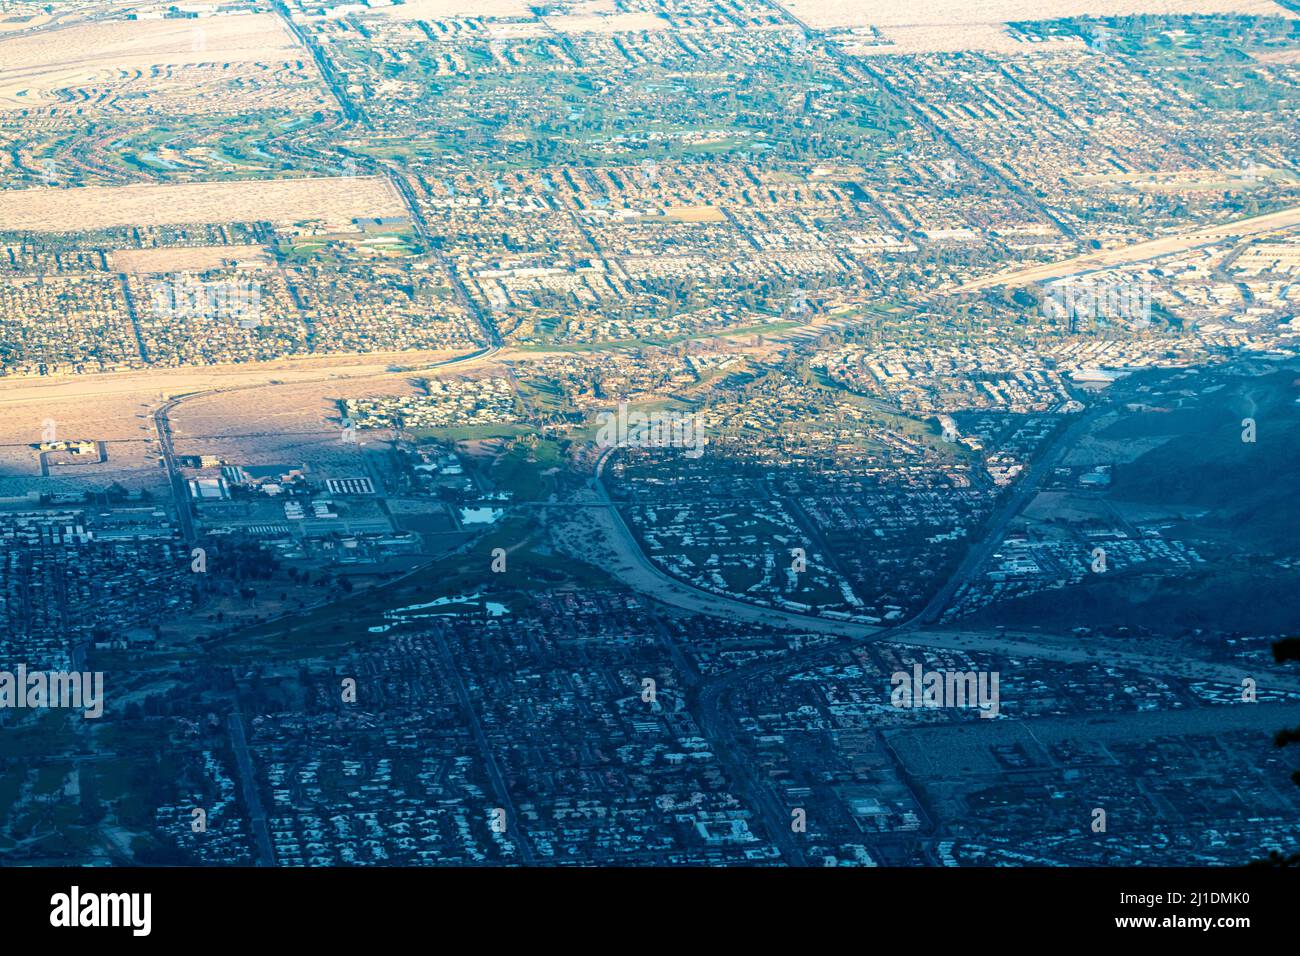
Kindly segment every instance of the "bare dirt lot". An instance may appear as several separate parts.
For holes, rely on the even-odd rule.
[[[1001,24],[966,24],[959,30],[947,25],[888,26],[880,29],[885,42],[858,43],[846,45],[845,49],[852,54],[865,56],[900,55],[933,52],[951,52],[976,50],[1010,54],[1031,52],[1055,52],[1084,49],[1084,42],[1077,38],[1046,41],[1030,45],[1018,40]]]
[[[608,34],[628,32],[657,31],[667,29],[669,25],[668,21],[652,13],[613,13],[608,15],[596,14],[564,15],[544,18],[546,23],[560,33],[569,34],[591,33]]]
[[[186,247],[116,250],[111,255],[111,267],[118,272],[137,274],[154,274],[189,271],[203,271],[220,268],[233,264],[242,267],[253,267],[272,264],[273,259],[264,247],[253,245]]]
[[[691,223],[716,223],[725,221],[725,215],[719,207],[707,206],[679,206],[666,209],[665,216],[673,221]]]
[[[402,5],[376,9],[376,14],[402,20],[430,20],[463,17],[510,18],[531,18],[533,14],[527,0],[407,0]]]
[[[138,395],[120,395],[87,403],[72,395],[4,407],[0,414],[0,497],[24,495],[34,491],[46,494],[80,494],[88,490],[99,490],[117,482],[129,488],[165,493],[167,476],[158,466],[156,448],[152,444],[153,431],[143,403],[147,399]],[[49,475],[42,478],[38,453],[31,445],[40,442],[47,427],[59,439],[84,439],[104,442],[108,460],[102,463],[92,459],[81,462],[66,457],[51,459],[65,463],[50,466]]]
[[[403,216],[407,211],[386,178],[357,176],[156,185],[152,184],[112,187],[46,188],[0,191],[0,222],[10,229],[49,232],[92,230],[117,226],[249,222],[285,223],[313,220],[345,225],[355,218]]]
[[[178,454],[226,453],[236,460],[269,462],[288,457],[312,462],[319,470],[337,467],[350,473],[359,448],[339,442],[335,399],[363,394],[410,394],[412,374],[390,371],[390,362],[412,367],[449,358],[445,353],[417,352],[286,360],[255,365],[89,375],[65,378],[0,380],[0,497],[21,496],[32,492],[74,494],[105,488],[115,480],[130,490],[145,488],[165,497],[169,492],[151,415],[166,399],[213,389],[229,390],[183,402],[172,415]],[[43,478],[34,444],[42,440],[44,430],[52,424],[56,438],[105,441],[109,461],[60,466]]]

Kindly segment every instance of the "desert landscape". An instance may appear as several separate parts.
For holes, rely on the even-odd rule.
[[[305,77],[313,70],[310,59],[279,18],[267,13],[196,20],[122,20],[76,23],[35,33],[6,37],[0,34],[0,110],[27,110],[55,105],[67,99],[60,92],[94,88],[100,96],[122,91],[160,72],[174,71],[191,77],[191,98],[222,89],[232,69],[242,66],[271,66],[295,60],[298,73]],[[207,71],[184,73],[182,68],[208,66]],[[193,77],[206,77],[206,82],[195,82]]]
[[[360,217],[402,216],[407,210],[386,178],[359,176],[155,185],[147,184],[116,187],[89,187],[0,191],[0,221],[8,228],[47,232],[96,229],[132,225],[188,224],[237,221],[277,223],[316,220],[343,226]]]
[[[1295,14],[1271,0],[1053,0],[1044,3],[1030,0],[946,0],[922,4],[904,4],[872,0],[776,0],[801,23],[814,30],[875,31],[880,40],[861,42],[849,38],[847,48],[860,55],[906,55],[930,52],[991,51],[1010,53],[1077,45],[1077,41],[1023,42],[1007,32],[1006,24],[1060,19],[1080,16],[1113,17],[1141,14],[1199,14],[1232,13],[1293,18]]]

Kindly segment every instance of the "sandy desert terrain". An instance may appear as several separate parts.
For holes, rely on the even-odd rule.
[[[262,246],[242,245],[236,246],[181,247],[115,250],[111,256],[111,267],[118,272],[136,274],[156,274],[191,271],[195,272],[221,268],[231,264],[246,268],[272,264],[273,259]]]
[[[56,91],[122,86],[161,67],[182,67],[203,64],[281,64],[288,60],[302,61],[304,70],[315,70],[306,51],[299,46],[279,17],[269,13],[185,20],[152,20],[81,23],[0,39],[0,110],[30,109],[57,103]],[[225,83],[224,70],[212,70],[213,82]]]
[[[377,9],[374,14],[402,20],[426,20],[480,18],[490,20],[527,19],[531,24],[485,24],[494,37],[542,36],[551,30],[564,34],[598,33],[603,34],[662,30],[668,27],[668,22],[652,13],[622,10],[610,0],[588,0],[568,6],[564,13],[537,18],[530,4],[524,0],[407,0],[403,5]]]
[[[624,32],[657,31],[669,28],[669,21],[650,13],[624,13],[596,14],[587,14],[554,16],[545,18],[546,23],[560,33],[570,34],[589,33],[610,34]]]
[[[402,5],[377,9],[374,13],[400,20],[430,20],[463,17],[504,18],[515,17],[530,18],[534,15],[526,0],[407,0]]]
[[[394,188],[382,177],[325,177],[284,180],[262,180],[111,187],[47,188],[0,191],[0,223],[10,229],[49,232],[75,231],[134,225],[194,224],[216,222],[294,222],[314,219],[344,226],[354,218],[403,216],[407,212]]]
[[[1028,44],[1015,37],[1001,24],[966,24],[960,30],[944,25],[893,26],[880,29],[884,42],[868,42],[845,44],[846,52],[864,56],[901,55],[933,52],[982,51],[1009,54],[1083,49],[1083,41],[1077,38],[1054,39],[1032,44]]]
[[[90,402],[70,393],[37,402],[21,403],[6,407],[0,417],[0,496],[20,496],[30,492],[78,494],[91,487],[103,488],[115,481],[129,487],[145,487],[165,495],[166,475],[157,465],[156,453],[150,448],[154,433],[144,405],[149,399],[149,393],[132,395],[122,394]],[[31,445],[42,440],[42,431],[52,424],[56,437],[104,441],[108,461],[51,466],[49,477],[41,477],[39,456]]]
[[[883,41],[868,39],[846,45],[847,51],[860,55],[899,55],[935,52],[980,51],[1007,53],[1049,52],[1080,47],[1078,42],[1025,43],[1012,36],[1005,27],[1006,23],[1086,16],[1098,18],[1136,14],[1198,14],[1231,13],[1291,17],[1296,16],[1271,0],[1041,0],[939,0],[922,4],[889,3],[882,0],[777,0],[780,4],[807,27],[819,30],[875,28]]]
[[[958,35],[970,24],[997,24],[1021,21],[1042,21],[1079,16],[1099,18],[1140,14],[1198,14],[1231,13],[1278,16],[1293,16],[1272,0],[931,0],[925,3],[900,3],[889,0],[778,0],[782,5],[805,24],[815,29],[829,29],[839,27],[895,27],[928,25],[946,28]]]
[[[214,394],[196,397],[178,408],[174,417],[178,454],[251,449],[267,461],[315,448],[314,461],[339,460],[355,454],[355,447],[332,441],[337,398],[366,394],[409,394],[412,376],[429,372],[390,372],[393,363],[413,368],[447,359],[446,353],[408,352],[277,361],[255,365],[87,375],[57,379],[0,379],[0,497],[24,495],[31,492],[76,494],[117,481],[130,488],[146,487],[164,497],[167,493],[166,473],[159,465],[159,452],[151,415],[166,399],[216,390]],[[37,454],[32,447],[52,421],[58,437],[105,441],[108,462],[60,466],[43,479]],[[242,436],[217,439],[215,435]]]

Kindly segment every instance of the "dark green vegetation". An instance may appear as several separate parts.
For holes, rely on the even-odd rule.
[[[532,515],[506,518],[463,551],[449,555],[391,582],[358,592],[326,606],[242,631],[211,646],[211,657],[222,664],[248,660],[252,654],[260,661],[321,659],[345,653],[348,649],[379,638],[368,629],[386,624],[385,612],[443,598],[477,594],[520,611],[527,606],[527,591],[537,588],[609,586],[608,576],[591,566],[551,552],[542,543],[538,519]],[[506,550],[507,573],[496,575],[490,571],[497,547]],[[458,610],[460,605],[448,605],[438,610]]]

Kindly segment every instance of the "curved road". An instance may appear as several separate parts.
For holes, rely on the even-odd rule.
[[[840,637],[836,640],[740,667],[700,681],[698,688],[703,711],[715,710],[720,694],[750,679],[780,671],[795,672],[851,647],[886,641],[916,646],[990,652],[1070,663],[1093,661],[1104,655],[1105,662],[1150,674],[1236,683],[1248,675],[1240,666],[1162,652],[1153,653],[1126,643],[1091,637],[1085,647],[1074,636],[1027,632],[1012,633],[954,629],[936,630],[927,628],[963,584],[975,578],[1020,511],[1036,494],[1044,478],[1106,406],[1098,406],[1080,415],[1057,435],[994,514],[953,575],[918,614],[890,628],[838,621],[753,604],[703,590],[668,575],[647,557],[610,498],[600,478],[613,449],[602,455],[588,489],[588,503],[603,505],[582,510],[593,517],[612,556],[605,569],[633,589],[667,605],[711,616]],[[1269,687],[1300,691],[1300,679],[1269,675]]]

